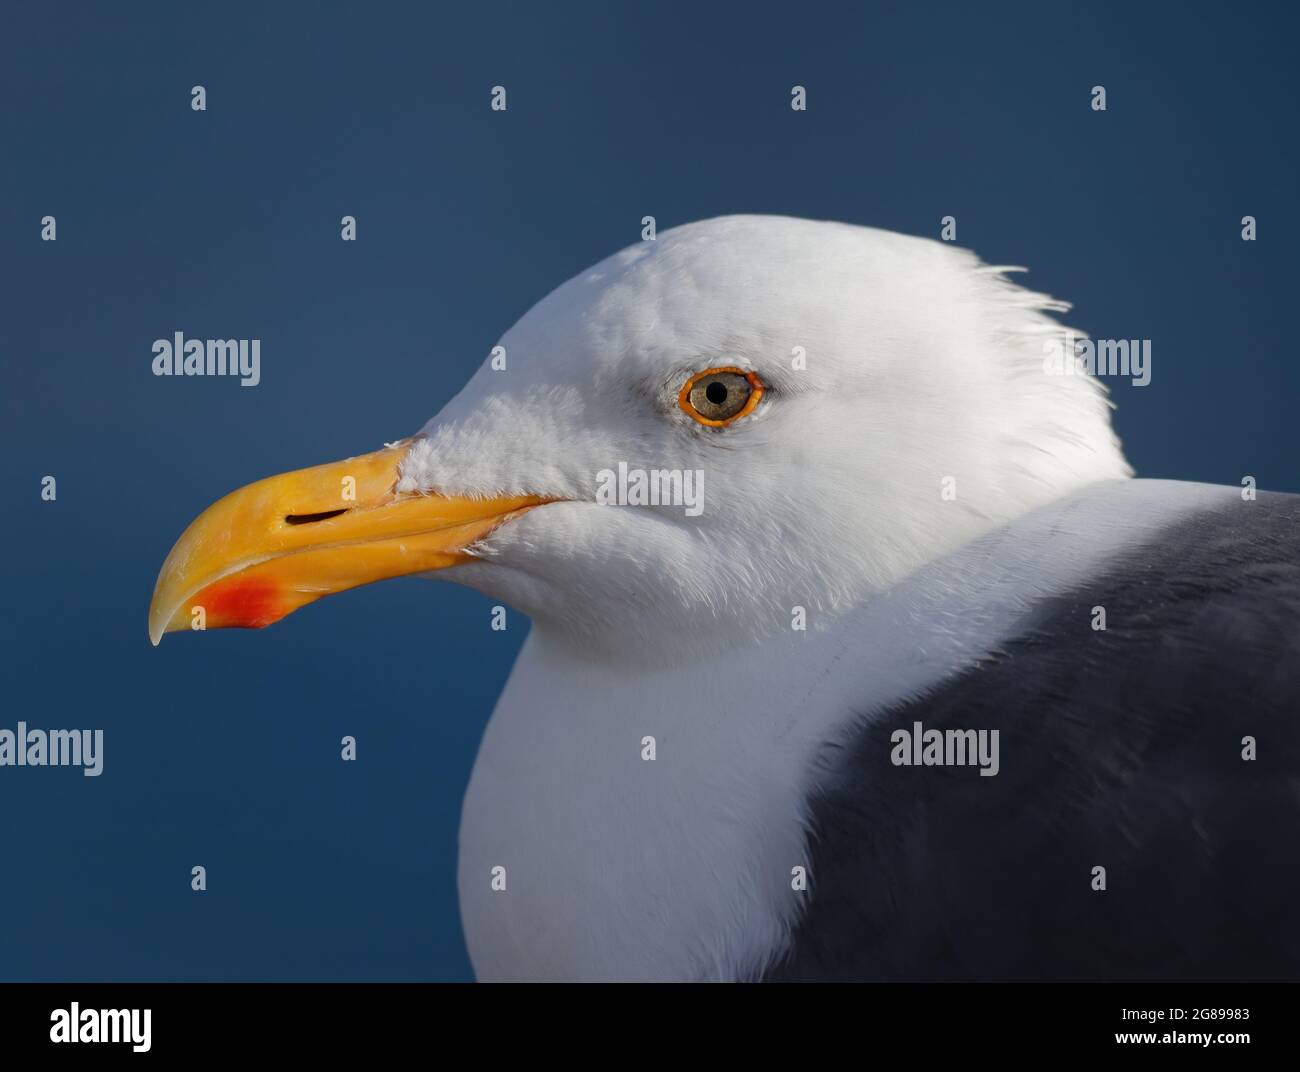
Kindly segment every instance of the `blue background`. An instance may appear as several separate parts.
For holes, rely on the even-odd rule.
[[[517,614],[505,634],[489,630],[490,600],[450,585],[398,580],[332,598],[268,630],[146,640],[145,613],[158,566],[186,523],[219,495],[260,476],[369,450],[414,431],[456,391],[512,321],[568,276],[638,238],[642,215],[668,226],[730,212],[791,213],[937,236],[941,216],[956,215],[959,241],[992,262],[1030,265],[1028,284],[1076,302],[1068,322],[1100,336],[1153,339],[1152,386],[1115,386],[1118,428],[1139,474],[1298,490],[1300,366],[1294,346],[1297,74],[1293,17],[1249,5],[958,5],[642,5],[139,5],[5,4],[0,19],[0,355],[3,359],[3,725],[105,729],[105,772],[97,780],[68,769],[0,769],[0,978],[21,980],[468,979],[454,892],[459,803],[483,726],[527,627]],[[180,329],[189,336],[262,339],[262,383],[153,377],[151,343]],[[359,737],[359,762],[339,761],[342,735]],[[342,215],[358,217],[359,241],[339,241]],[[793,84],[809,88],[806,114],[788,107]],[[39,219],[57,216],[58,242],[41,242]],[[190,891],[193,865],[208,867],[209,891]],[[1259,219],[1259,241],[1240,241],[1244,214]],[[494,84],[508,87],[508,111],[489,110]],[[58,501],[40,501],[43,475],[58,477]],[[208,111],[190,110],[192,85],[207,87]],[[1108,111],[1089,108],[1096,83],[1107,87]]]

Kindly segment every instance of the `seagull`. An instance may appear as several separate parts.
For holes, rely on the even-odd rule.
[[[764,981],[1296,979],[1300,974],[1300,735],[1300,496],[1134,477],[1113,430],[1103,382],[1045,360],[1080,336],[1054,316],[1069,309],[952,244],[848,224],[738,215],[684,225],[617,253],[554,290],[516,322],[462,391],[416,434],[366,455],[261,480],[215,502],[186,529],[161,568],[148,618],[154,645],[165,631],[266,626],[322,596],[397,575],[428,575],[470,586],[529,615],[533,624],[486,729],[464,799],[457,866],[462,925],[479,980]]]

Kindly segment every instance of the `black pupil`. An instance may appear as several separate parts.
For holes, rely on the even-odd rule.
[[[719,381],[714,381],[709,383],[705,391],[706,397],[710,403],[716,406],[720,405],[727,399],[728,391],[727,387]]]

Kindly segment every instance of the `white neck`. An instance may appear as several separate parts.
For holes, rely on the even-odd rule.
[[[785,921],[770,908],[790,895],[790,867],[804,864],[799,810],[801,772],[818,735],[811,720],[795,720],[802,698],[798,684],[776,672],[769,644],[733,654],[723,662],[638,672],[580,661],[535,630],[525,644],[485,735],[466,797],[461,833],[460,877],[462,917],[479,979],[641,980],[730,978],[782,941]],[[506,892],[490,891],[494,866],[506,867]],[[655,760],[643,759],[647,737],[654,738]],[[808,639],[800,634],[774,641],[787,647]],[[747,710],[757,716],[737,727],[736,715]]]

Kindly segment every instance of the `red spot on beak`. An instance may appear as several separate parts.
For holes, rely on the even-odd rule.
[[[210,628],[240,627],[245,628],[262,628],[279,620],[293,609],[281,596],[280,586],[265,579],[235,576],[218,581],[204,589],[194,598],[193,606],[203,606],[206,619],[206,626]]]

